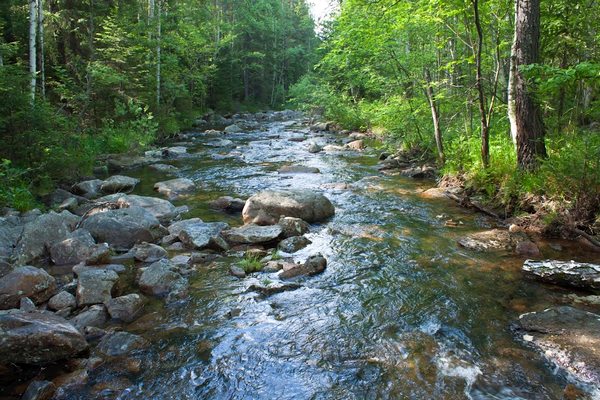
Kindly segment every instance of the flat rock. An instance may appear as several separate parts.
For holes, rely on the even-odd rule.
[[[573,261],[563,262],[565,261],[550,260],[540,261],[526,260],[523,266],[523,270],[528,276],[541,281],[554,284],[589,290],[600,290],[600,265],[588,263],[580,263]]]
[[[188,194],[194,192],[197,188],[195,182],[190,179],[184,178],[179,178],[170,180],[156,183],[154,186],[154,190],[166,196],[170,199],[177,199],[183,195]]]
[[[228,213],[240,213],[243,209],[245,205],[246,201],[242,199],[229,196],[222,196],[210,202],[211,208],[224,211]]]
[[[538,247],[524,234],[520,232],[512,233],[507,230],[496,229],[470,234],[458,240],[458,244],[463,247],[472,250],[485,252],[486,251],[512,251],[518,254],[536,255],[535,249]]]
[[[92,215],[85,219],[81,225],[81,227],[89,231],[98,242],[105,242],[117,249],[121,249],[128,250],[136,244],[144,242],[153,242],[165,235],[164,228],[162,228],[157,218],[144,208],[136,206],[114,210],[110,210]]]
[[[30,298],[36,305],[46,301],[56,293],[56,284],[55,279],[44,270],[31,266],[23,266],[15,269],[11,272],[0,279],[0,309],[18,308],[22,298]]]
[[[228,134],[241,133],[242,131],[242,130],[238,125],[234,124],[227,126],[224,130],[225,133]]]
[[[3,363],[11,363],[41,365],[70,358],[75,356],[88,348],[88,344],[80,332],[71,324],[63,318],[48,312],[15,312],[0,312],[0,331],[2,335],[0,342],[0,358]]]
[[[111,299],[106,304],[109,315],[113,318],[126,322],[131,322],[138,318],[143,311],[146,301],[143,297],[138,294],[131,294]]]
[[[155,244],[149,243],[142,243],[134,246],[130,251],[130,252],[134,259],[138,261],[152,263],[160,260],[164,258],[168,255],[167,251],[162,247]]]
[[[223,236],[229,243],[240,244],[254,244],[271,242],[279,238],[283,231],[280,225],[263,226],[252,224],[251,224],[221,232]]]
[[[293,236],[283,240],[279,243],[278,248],[282,251],[286,253],[294,253],[306,247],[313,242],[303,236]]]
[[[282,279],[289,279],[304,275],[312,276],[320,273],[324,271],[326,267],[327,263],[326,259],[320,254],[318,254],[309,257],[304,264],[289,264],[285,265],[283,270],[279,276]]]
[[[196,222],[194,223],[182,224],[180,230],[179,228],[178,236],[182,243],[188,248],[202,250],[202,249],[211,248],[215,250],[228,250],[229,246],[224,240],[221,234],[225,229],[229,228],[228,224],[220,222],[209,223],[201,222]]]
[[[279,167],[278,173],[281,174],[315,174],[320,173],[319,169],[315,167],[311,167],[299,165],[287,165],[289,166],[284,166],[280,168]]]
[[[177,207],[167,200],[154,197],[134,195],[118,194],[113,194],[98,199],[99,202],[114,202],[124,207],[140,207],[146,210],[161,222],[168,222],[179,217],[183,213],[187,212],[187,207]]]
[[[121,356],[125,355],[137,350],[145,348],[149,346],[149,342],[140,336],[125,332],[116,332],[103,337],[98,345],[97,350],[104,355],[112,357]]]
[[[179,273],[177,268],[169,260],[161,260],[151,265],[144,270],[139,279],[139,285],[142,292],[146,294],[160,297],[165,296],[173,292],[184,292],[187,288],[188,284],[187,280]]]
[[[111,270],[105,269],[89,269],[78,274],[78,281],[76,293],[77,304],[81,306],[105,303],[111,299],[111,292],[114,285],[117,281],[119,277],[117,273]]]
[[[180,170],[176,167],[172,165],[171,165],[159,163],[155,164],[151,164],[148,168],[152,169],[159,172],[173,174],[179,171]]]
[[[105,194],[109,194],[125,192],[126,193],[132,191],[135,187],[140,181],[139,179],[133,178],[126,176],[118,175],[114,175],[105,180],[102,184],[100,188],[101,192]]]
[[[230,265],[229,271],[232,276],[242,279],[246,277],[246,273],[243,268],[233,265],[231,267]]]
[[[283,216],[299,218],[308,222],[321,222],[334,215],[335,210],[331,202],[324,195],[308,190],[289,190],[285,191],[267,191],[261,192],[253,196],[248,199],[242,213],[243,219],[245,223],[258,222],[253,220],[260,218],[262,225],[267,225],[267,221],[274,225]]]
[[[600,390],[600,315],[580,310],[567,306],[554,307],[538,312],[534,312],[521,315],[516,323],[516,333],[523,341],[538,351],[543,357],[569,375],[571,379],[588,385],[593,389]]]

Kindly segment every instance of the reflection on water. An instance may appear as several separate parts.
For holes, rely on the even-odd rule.
[[[313,244],[294,255],[298,261],[318,251],[328,258],[328,267],[323,274],[304,280],[300,289],[264,298],[246,288],[264,279],[277,280],[274,274],[262,274],[240,281],[228,275],[228,259],[207,266],[191,277],[191,300],[162,308],[129,328],[153,341],[153,346],[138,356],[143,366],[138,374],[127,375],[130,383],[120,399],[363,399],[367,398],[452,399],[560,399],[565,382],[549,370],[535,355],[511,339],[508,324],[522,312],[541,309],[562,299],[564,292],[525,281],[520,272],[522,258],[477,254],[456,247],[456,239],[464,234],[494,225],[484,217],[472,214],[442,200],[425,200],[417,196],[428,184],[377,175],[375,155],[344,153],[307,153],[307,143],[286,140],[308,132],[301,129],[287,129],[281,124],[272,124],[267,132],[227,135],[235,143],[224,148],[203,146],[201,140],[190,151],[198,156],[172,163],[182,169],[181,175],[199,181],[201,192],[178,203],[190,205],[192,216],[239,225],[242,218],[211,211],[206,202],[222,195],[246,197],[266,188],[321,188],[336,206],[336,216],[326,224],[313,226],[309,237]],[[130,174],[142,178],[140,194],[151,194],[153,183],[169,177],[145,168]],[[276,169],[290,163],[320,168],[321,174],[278,175]],[[120,361],[103,367],[89,384],[125,375]],[[566,253],[562,257],[588,258],[592,255]],[[456,226],[446,226],[446,219],[462,222]],[[332,138],[316,138],[321,145]]]

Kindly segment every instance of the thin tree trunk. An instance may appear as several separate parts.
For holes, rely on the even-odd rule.
[[[531,93],[526,80],[519,67],[538,62],[539,54],[540,28],[540,0],[516,0],[515,17],[515,35],[513,43],[511,58],[512,66],[511,70],[512,74],[511,84],[512,96],[509,105],[509,117],[514,118],[511,122],[512,134],[516,141],[518,166],[522,169],[531,170],[537,168],[539,158],[546,157],[546,150],[544,140],[544,129],[540,107],[535,101]]]
[[[162,0],[158,0],[157,19],[157,43],[156,54],[157,58],[156,77],[156,105],[157,113],[160,109],[161,89],[161,41],[162,37],[161,26],[161,15],[162,9],[161,4]]]
[[[32,106],[35,100],[37,80],[37,44],[36,40],[37,28],[37,0],[29,0],[29,15],[30,19],[29,28],[29,58],[30,80],[30,94]]]
[[[434,128],[434,134],[438,155],[439,162],[443,165],[445,162],[445,158],[443,146],[443,140],[439,120],[439,115],[436,102],[435,94],[433,88],[429,71],[425,69],[426,87],[426,95],[430,106]]]
[[[483,36],[479,13],[478,0],[473,0],[472,2],[475,16],[475,22],[478,36],[477,49],[475,56],[476,62],[476,83],[478,94],[478,102],[480,114],[481,132],[481,151],[482,163],[485,168],[489,167],[489,128],[486,113],[486,109],[482,77],[481,64],[483,40]]]
[[[43,0],[38,0],[38,26],[39,38],[40,66],[41,90],[42,98],[45,98],[45,87],[46,83],[45,74],[45,62],[44,47],[45,49],[44,40],[44,21]]]

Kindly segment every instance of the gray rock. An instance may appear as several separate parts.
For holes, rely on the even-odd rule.
[[[282,251],[288,253],[294,253],[306,247],[313,242],[303,236],[294,236],[283,240],[279,243],[278,248]]]
[[[426,166],[406,168],[401,171],[401,175],[411,178],[416,179],[431,179],[436,177],[436,170],[432,167],[424,165]]]
[[[148,243],[142,243],[134,246],[130,251],[135,260],[151,263],[158,261],[164,258],[168,255],[167,251],[162,247],[154,244]]]
[[[51,313],[39,312],[10,312],[0,312],[0,331],[2,335],[0,342],[0,358],[3,363],[11,363],[41,365],[73,357],[87,349],[88,345],[85,339],[75,327],[64,319]]]
[[[166,196],[170,199],[177,199],[183,195],[191,193],[195,191],[197,187],[194,181],[190,179],[184,178],[179,178],[170,180],[156,183],[154,186],[154,190]]]
[[[108,320],[108,315],[105,306],[101,304],[90,306],[87,310],[86,310],[77,315],[70,320],[73,325],[79,330],[83,332],[86,327],[90,327],[101,328],[105,326]]]
[[[320,254],[318,254],[309,257],[304,264],[288,264],[284,265],[284,269],[279,276],[282,279],[288,279],[297,277],[302,275],[306,275],[310,276],[318,274],[324,271],[326,267],[327,263],[326,259]]]
[[[319,169],[315,167],[304,166],[300,165],[287,165],[289,166],[284,166],[280,168],[279,167],[278,173],[281,174],[315,174],[320,173]]]
[[[311,142],[308,147],[308,152],[314,154],[321,152],[323,149],[324,148],[316,143],[312,142]]]
[[[571,379],[587,385],[596,390],[600,390],[600,315],[587,312],[566,306],[548,308],[543,311],[521,315],[515,325],[517,335],[527,344],[531,346],[550,362],[568,374]]]
[[[229,246],[223,239],[221,235],[223,230],[229,228],[228,224],[219,222],[213,223],[197,222],[193,224],[188,224],[182,227],[178,234],[178,236],[182,243],[188,248],[201,250],[207,248],[211,248],[215,250],[228,250]]]
[[[308,222],[318,222],[323,221],[334,215],[335,210],[332,204],[325,196],[309,190],[290,190],[286,191],[265,191],[257,194],[248,199],[242,213],[243,219],[245,223],[252,223],[256,218],[261,217],[265,223],[265,215],[271,218],[273,224],[277,222],[281,216],[295,217],[300,218]]]
[[[77,199],[73,197],[71,198],[66,199],[57,206],[58,210],[61,211],[68,210],[66,211],[74,212],[76,211],[79,205],[79,203]]]
[[[151,265],[144,270],[139,279],[139,285],[142,292],[146,294],[160,297],[165,296],[173,292],[178,293],[182,293],[187,290],[188,282],[178,271],[176,267],[168,260],[161,260]]]
[[[62,310],[68,308],[75,308],[76,304],[76,299],[72,294],[65,291],[62,291],[50,298],[48,304],[48,308],[52,310],[57,310],[55,311]]]
[[[174,237],[178,237],[179,233],[184,229],[188,227],[203,223],[205,223],[199,218],[190,218],[192,219],[188,219],[175,222],[170,225],[169,225],[168,229],[169,235],[172,235]]]
[[[124,192],[126,193],[132,191],[135,187],[140,181],[139,179],[118,175],[114,175],[105,180],[102,184],[100,188],[101,192],[107,194],[119,193]]]
[[[177,207],[167,200],[154,197],[141,196],[137,195],[113,194],[98,199],[99,202],[115,202],[125,207],[141,207],[147,211],[161,222],[168,222],[179,217],[183,213],[188,212],[187,207]]]
[[[600,265],[587,263],[580,263],[572,261],[568,262],[549,260],[542,261],[526,260],[523,266],[523,270],[529,276],[542,281],[554,284],[589,290],[600,290]]]
[[[0,309],[18,308],[22,298],[29,297],[36,305],[46,301],[56,293],[56,284],[55,279],[42,269],[36,268],[32,266],[23,266],[15,269],[0,280]]]
[[[282,217],[278,223],[282,228],[282,237],[287,238],[295,236],[301,236],[308,232],[310,228],[309,224],[305,221],[299,218],[289,217]]]
[[[251,224],[221,232],[223,236],[229,243],[240,244],[254,244],[271,242],[279,238],[282,233],[282,229],[280,225],[263,226]]]
[[[316,132],[329,131],[330,129],[330,123],[324,122],[320,123],[318,123],[311,126],[310,130]]]
[[[59,214],[52,212],[40,216],[34,220],[26,224],[14,252],[15,265],[25,265],[37,261],[48,254],[47,249],[51,247],[54,243],[64,240],[75,227],[81,219],[67,211],[64,211]]]
[[[36,306],[34,302],[30,299],[27,297],[25,297],[20,299],[20,303],[19,308],[22,311],[28,312],[30,311],[34,311],[36,310]]]
[[[149,166],[149,168],[159,172],[166,173],[175,173],[179,171],[180,170],[176,167],[172,165],[157,163],[159,164],[153,164]]]
[[[242,279],[246,277],[246,273],[243,268],[233,265],[231,267],[230,265],[229,271],[232,276]]]
[[[21,223],[20,219],[16,218],[0,218],[0,278],[13,269],[10,266],[14,251],[18,241],[23,231],[24,227]]]
[[[94,246],[91,250],[91,252],[87,258],[86,257],[85,263],[89,265],[93,265],[106,264],[110,262],[111,258],[111,253],[109,245],[106,243],[101,243]]]
[[[146,301],[143,297],[138,294],[131,294],[111,299],[106,304],[109,314],[112,318],[127,322],[131,322],[138,318],[143,311]]]
[[[224,130],[224,132],[227,134],[241,133],[242,131],[242,129],[238,126],[235,124],[234,124],[227,126]]]
[[[77,229],[67,235],[67,238],[50,246],[50,255],[53,262],[57,265],[77,264],[78,263],[86,260],[91,255],[94,250],[95,242],[91,234],[87,230],[81,229]]]
[[[53,383],[49,381],[45,381],[35,380],[30,383],[27,388],[25,392],[21,398],[21,400],[50,400],[56,391],[56,387]]]
[[[121,264],[107,264],[90,266],[83,263],[80,263],[72,268],[72,272],[77,276],[78,276],[84,272],[91,271],[101,271],[106,270],[114,272],[118,274],[124,273],[128,268]]]
[[[93,179],[95,180],[90,180],[77,183],[71,187],[71,191],[75,194],[82,196],[88,199],[93,199],[99,197],[101,194],[101,188],[104,181],[97,179]]]
[[[242,211],[245,205],[245,200],[228,196],[222,196],[215,200],[210,202],[210,206],[215,209],[224,211],[230,213],[237,213]]]
[[[474,233],[458,240],[459,245],[470,250],[483,251],[505,250],[506,251],[512,250],[513,246],[513,242],[510,233],[506,230],[494,229],[487,231]]]
[[[123,249],[128,250],[137,243],[148,242],[154,242],[165,234],[164,230],[161,226],[159,221],[149,212],[145,209],[137,206],[127,208],[107,211],[92,215],[83,221],[82,228],[87,229],[98,242],[105,242],[117,249]]]
[[[76,294],[77,304],[80,306],[99,304],[107,302],[111,299],[111,292],[114,285],[119,278],[116,272],[106,269],[89,269],[78,274],[78,282]]]
[[[145,348],[149,345],[149,342],[145,339],[137,335],[126,332],[117,332],[104,336],[98,345],[97,350],[101,353],[107,356],[113,357],[125,355],[137,350]]]

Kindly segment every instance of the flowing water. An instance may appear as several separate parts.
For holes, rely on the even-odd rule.
[[[345,152],[310,154],[306,149],[307,143],[288,140],[310,135],[303,126],[277,122],[258,132],[227,135],[234,145],[214,147],[217,137],[201,137],[187,150],[197,156],[171,163],[183,169],[179,175],[197,180],[202,188],[198,194],[175,203],[189,205],[192,211],[186,216],[241,225],[241,218],[210,210],[206,202],[223,195],[246,197],[268,188],[304,188],[322,191],[336,206],[336,216],[325,224],[313,225],[309,237],[313,244],[293,256],[299,261],[319,251],[329,260],[325,273],[300,280],[301,288],[265,297],[246,289],[252,284],[277,280],[276,274],[259,273],[240,281],[228,274],[228,266],[239,259],[226,258],[202,268],[190,278],[190,300],[165,306],[156,302],[148,315],[124,329],[149,339],[153,346],[134,356],[142,365],[140,373],[128,376],[120,361],[105,364],[90,379],[87,390],[77,392],[83,399],[98,382],[114,381],[127,388],[118,396],[123,399],[550,399],[560,399],[566,382],[535,354],[514,340],[508,326],[519,314],[566,302],[564,290],[527,281],[519,270],[524,259],[504,254],[481,254],[459,248],[455,241],[465,234],[494,227],[494,221],[459,208],[450,201],[424,199],[418,194],[434,184],[378,174],[376,153]],[[544,256],[598,262],[598,257],[563,243],[560,252],[555,243],[541,243]],[[150,195],[155,182],[173,178],[145,168],[126,173],[143,179],[136,193]],[[286,164],[305,165],[320,168],[321,174],[280,175],[275,170]],[[323,143],[342,139],[330,134],[310,139]],[[450,218],[459,225],[448,226]]]

